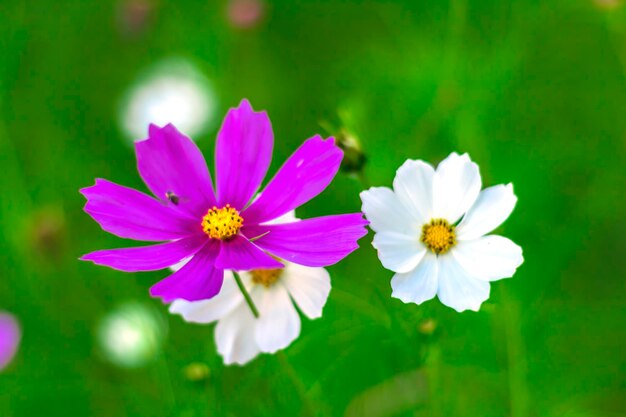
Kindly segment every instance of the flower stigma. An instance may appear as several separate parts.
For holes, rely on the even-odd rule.
[[[422,242],[434,253],[438,255],[443,254],[450,250],[456,243],[455,226],[449,224],[447,220],[443,219],[432,219],[429,223],[425,224],[422,228],[421,242]]]
[[[225,207],[219,208],[215,206],[207,211],[207,212],[202,219],[202,230],[211,238],[223,240],[228,240],[237,234],[242,226],[243,220],[238,211],[230,206],[228,203]]]
[[[274,284],[278,280],[282,274],[284,268],[278,268],[276,269],[260,269],[250,271],[253,283],[262,285],[268,288]]]

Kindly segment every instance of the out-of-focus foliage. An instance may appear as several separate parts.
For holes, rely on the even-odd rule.
[[[407,1],[207,1],[131,0],[104,2],[38,0],[0,3],[0,266],[0,309],[16,314],[24,331],[19,353],[0,376],[0,416],[292,416],[296,415],[349,416],[617,416],[626,414],[626,266],[625,177],[626,134],[626,4],[620,0],[497,1],[493,0]],[[120,119],[120,103],[148,70],[169,59],[187,61],[210,81],[214,111],[206,120],[217,120],[243,97],[271,114],[276,140],[272,171],[306,138],[316,133],[348,134],[359,142],[367,161],[360,181],[344,171],[319,198],[301,208],[301,217],[359,210],[361,184],[390,185],[396,169],[407,157],[437,162],[453,150],[468,153],[480,165],[484,185],[513,182],[520,202],[501,230],[524,248],[526,261],[513,279],[497,282],[480,312],[458,314],[434,301],[416,307],[390,298],[390,273],[381,267],[366,236],[360,250],[330,270],[334,285],[322,319],[304,323],[301,337],[281,355],[263,355],[246,367],[224,367],[215,349],[212,326],[188,325],[147,294],[148,287],[167,272],[127,274],[76,261],[81,254],[96,249],[123,246],[126,242],[103,232],[81,209],[84,202],[77,190],[101,177],[144,190]],[[118,368],[100,354],[98,325],[118,304],[136,301],[157,310],[170,329],[155,359],[139,369]],[[210,162],[218,122],[195,138]]]

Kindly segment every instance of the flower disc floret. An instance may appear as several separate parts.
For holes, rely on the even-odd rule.
[[[202,219],[202,229],[210,238],[224,240],[234,237],[239,231],[243,223],[243,219],[237,210],[226,204],[227,205],[219,209],[215,206],[207,211],[207,212]]]
[[[447,253],[456,243],[455,226],[449,224],[447,220],[443,219],[432,219],[429,223],[425,224],[422,229],[421,241],[425,244],[427,248],[437,255]]]
[[[283,268],[278,268],[276,269],[261,269],[253,270],[250,272],[253,283],[262,285],[267,288],[271,286],[279,279],[283,272]]]

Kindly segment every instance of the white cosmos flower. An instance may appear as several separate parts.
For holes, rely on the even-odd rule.
[[[481,191],[481,179],[478,167],[467,155],[452,154],[435,169],[424,161],[408,160],[398,169],[393,184],[393,190],[385,187],[373,187],[361,193],[362,209],[375,233],[373,244],[384,267],[396,273],[391,282],[392,296],[406,303],[411,302],[418,304],[438,296],[442,303],[460,312],[468,309],[476,311],[489,296],[491,281],[511,277],[523,261],[522,249],[509,239],[495,235],[486,235],[505,221],[512,211],[517,201],[512,184],[492,186]]]
[[[212,299],[193,302],[182,300],[175,300],[170,307],[170,312],[180,314],[187,322],[206,323],[217,322],[215,336],[218,352],[223,356],[225,364],[245,364],[261,353],[274,353],[289,346],[299,335],[301,326],[300,317],[293,303],[310,319],[321,318],[323,308],[327,300],[331,287],[329,273],[323,268],[307,267],[284,261],[285,268],[271,270],[256,270],[240,273],[242,281],[259,312],[259,318],[254,317],[230,271],[225,271],[224,282],[219,294]],[[292,212],[271,223],[282,223],[297,220]]]

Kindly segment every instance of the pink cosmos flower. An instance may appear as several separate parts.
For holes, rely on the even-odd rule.
[[[239,107],[229,110],[218,134],[215,155],[216,176],[215,191],[204,157],[194,143],[170,124],[161,128],[150,124],[148,139],[135,143],[139,174],[156,198],[102,179],[97,179],[95,185],[81,190],[87,201],[84,209],[106,231],[123,238],[145,241],[166,242],[148,246],[97,251],[86,255],[80,259],[128,272],[158,270],[172,266],[184,259],[191,258],[181,269],[151,287],[151,295],[168,302],[178,299],[194,301],[212,298],[220,291],[225,269],[234,270],[272,269],[284,267],[278,259],[313,267],[322,267],[338,262],[358,247],[357,240],[366,234],[366,221],[360,213],[327,216],[283,224],[268,223],[314,198],[327,187],[339,169],[343,154],[331,138],[324,140],[318,135],[308,139],[285,163],[259,196],[255,197],[270,164],[273,145],[272,127],[266,112],[254,112],[248,100],[242,100]]]

